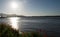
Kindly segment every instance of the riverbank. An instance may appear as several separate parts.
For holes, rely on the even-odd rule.
[[[0,27],[0,36],[3,37],[47,37],[47,36],[44,32],[43,34],[40,32],[20,32],[19,34],[19,30],[16,30],[14,29],[10,26],[6,24],[2,24],[1,22]]]

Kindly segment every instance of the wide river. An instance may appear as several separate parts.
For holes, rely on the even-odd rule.
[[[12,26],[12,28],[17,29],[21,30],[19,31],[28,32],[39,31],[41,29],[47,31],[47,35],[48,34],[52,35],[53,33],[56,37],[60,37],[60,17],[10,17],[6,18],[0,18],[0,23],[6,23]]]

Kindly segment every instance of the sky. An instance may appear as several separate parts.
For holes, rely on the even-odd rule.
[[[21,15],[30,16],[49,16],[60,15],[60,0],[0,0],[0,13],[13,14]]]

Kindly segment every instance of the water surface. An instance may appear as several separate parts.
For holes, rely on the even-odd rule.
[[[35,31],[36,32],[40,30],[40,29],[48,31],[47,32],[47,34],[51,35],[53,32],[55,36],[56,35],[58,37],[60,36],[60,17],[9,17],[7,18],[0,18],[0,23],[6,23],[12,26],[12,28],[16,29],[20,29],[18,30],[25,32],[30,32]]]

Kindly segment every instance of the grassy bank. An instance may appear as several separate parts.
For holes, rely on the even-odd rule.
[[[14,29],[10,26],[6,24],[0,24],[0,37],[48,37],[46,35],[41,33],[42,32],[23,32],[19,33],[19,30],[16,30]]]

